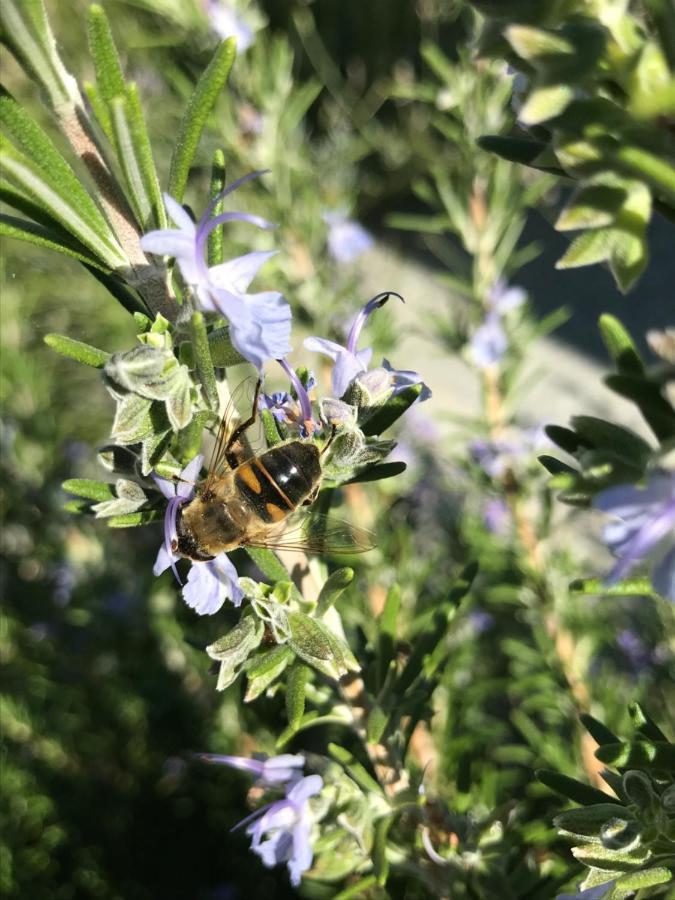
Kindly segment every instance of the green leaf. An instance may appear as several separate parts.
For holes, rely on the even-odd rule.
[[[593,416],[580,415],[572,417],[571,422],[573,428],[583,441],[593,447],[611,450],[613,454],[631,465],[642,467],[649,461],[652,451],[651,447],[639,435],[627,428],[622,427]]]
[[[96,3],[89,7],[87,21],[87,31],[90,51],[94,65],[99,93],[105,103],[110,104],[114,98],[125,94],[126,86],[121,64],[108,19],[102,7]]]
[[[608,849],[596,843],[579,846],[572,848],[572,853],[577,860],[590,867],[614,871],[628,871],[643,866],[651,857],[651,850],[646,847],[641,847],[631,850]]]
[[[531,91],[519,114],[520,120],[526,125],[535,125],[553,119],[562,113],[573,99],[573,87],[568,84],[553,84],[536,88]]]
[[[339,714],[333,713],[321,716],[314,710],[305,714],[297,728],[295,729],[288,728],[284,730],[277,740],[276,745],[277,749],[281,748],[298,733],[307,729],[332,724],[343,725],[347,727],[351,726],[351,719]]]
[[[0,99],[0,121],[11,137],[15,145],[22,150],[35,172],[39,172],[43,181],[80,216],[86,227],[97,235],[101,240],[109,245],[111,251],[121,253],[102,213],[84,188],[73,170],[48,135],[10,95],[2,95]],[[22,155],[14,151],[16,157],[19,162]],[[63,222],[64,227],[69,230],[68,222]]]
[[[366,896],[370,890],[378,885],[378,879],[376,875],[368,875],[351,884],[346,888],[334,896],[334,900],[357,900]]]
[[[292,651],[286,644],[278,645],[271,650],[255,658],[252,665],[247,665],[246,669],[247,679],[247,690],[243,701],[247,703],[253,701],[272,683],[281,675],[287,666],[295,658]]]
[[[614,222],[626,197],[626,191],[620,187],[606,184],[593,184],[582,188],[574,194],[569,202],[556,221],[555,228],[560,231],[601,228],[610,225]]]
[[[299,726],[304,714],[306,697],[305,696],[306,687],[310,672],[308,667],[297,661],[290,669],[288,674],[286,694],[286,706],[289,728],[295,729]]]
[[[149,510],[114,516],[106,519],[106,523],[109,527],[118,528],[135,527],[154,523],[164,519],[164,510]]]
[[[207,68],[201,76],[189,101],[180,125],[170,168],[168,192],[178,203],[182,202],[190,169],[194,160],[200,138],[208,117],[216,101],[226,82],[235,57],[236,43],[233,38],[229,38],[220,44]]]
[[[599,841],[598,833],[603,825],[611,819],[627,817],[627,811],[625,807],[617,803],[605,802],[584,807],[565,811],[553,819],[554,825],[558,828],[580,838],[595,838]]]
[[[76,496],[100,502],[113,499],[116,497],[113,484],[87,479],[70,479],[62,482],[62,488],[65,492],[73,494]]]
[[[647,739],[655,741],[668,741],[667,737],[659,727],[644,710],[640,704],[636,702],[629,703],[628,708],[632,723],[636,730],[642,733]]]
[[[654,867],[626,874],[617,879],[616,884],[616,888],[623,892],[634,891],[639,891],[654,886],[667,883],[671,881],[673,877],[673,872],[664,867]]]
[[[613,801],[613,797],[595,788],[552,770],[540,769],[535,771],[535,778],[555,792],[575,802],[583,805],[602,804]]]
[[[559,177],[567,177],[567,173],[560,167],[548,144],[534,139],[497,135],[487,135],[479,137],[476,144],[487,152],[493,153],[508,161],[524,164],[545,172],[557,175]]]
[[[221,638],[206,648],[207,654],[213,659],[221,663],[216,690],[222,691],[236,680],[240,668],[250,654],[260,643],[264,634],[264,625],[255,615],[245,615],[233,629]]]
[[[268,447],[274,446],[282,441],[282,438],[279,432],[276,421],[272,413],[267,409],[260,409],[259,413],[263,428],[266,442]]]
[[[376,464],[369,467],[344,483],[347,484],[371,482],[388,478],[395,477],[401,474],[406,470],[407,466],[404,462],[392,462],[390,463]]]
[[[205,397],[210,409],[217,413],[219,405],[219,399],[213,363],[211,357],[206,327],[203,314],[196,310],[192,315],[190,321],[190,332],[198,376],[203,388]]]
[[[209,333],[208,337],[213,365],[219,367],[230,367],[242,364],[247,362],[232,345],[229,336],[229,328],[225,327],[216,329]]]
[[[353,569],[347,567],[343,567],[332,573],[326,581],[321,589],[317,602],[316,615],[320,618],[324,616],[328,609],[332,607],[344,591],[351,583],[354,577],[354,573]]]
[[[617,584],[608,585],[601,579],[596,578],[582,579],[576,579],[569,584],[569,590],[574,593],[589,594],[604,596],[654,596],[654,590],[648,578],[635,577],[625,579]]]
[[[579,717],[581,722],[596,742],[600,745],[615,743],[619,740],[617,736],[601,722],[589,714],[581,714]]]
[[[675,745],[664,741],[644,741],[622,742],[603,745],[596,750],[595,755],[600,761],[618,768],[631,768],[662,769],[675,772]]]
[[[211,169],[211,178],[209,192],[209,199],[212,203],[218,195],[224,190],[226,183],[225,154],[219,148],[214,154]],[[225,260],[224,237],[224,225],[219,225],[212,230],[208,237],[207,254],[209,267],[221,264]],[[225,201],[221,201],[214,206],[212,214],[214,218],[223,212]]]
[[[328,743],[328,751],[333,758],[347,771],[350,776],[364,791],[382,795],[382,789],[379,784],[356,758],[353,754],[343,747],[334,743]]]
[[[574,55],[575,49],[573,45],[560,34],[526,25],[509,25],[505,30],[504,35],[515,51],[521,58],[535,65],[544,68],[551,57]]]
[[[244,548],[249,556],[267,579],[273,584],[280,581],[288,581],[289,575],[287,570],[272,551],[267,549],[250,547]]]
[[[158,228],[166,228],[166,217],[146,126],[135,85],[130,84],[124,96],[115,97],[110,104],[110,116],[114,145],[129,197],[138,221],[144,231],[149,230],[153,225]]]
[[[554,457],[545,454],[537,457],[537,458],[540,463],[550,474],[555,475],[565,474],[576,475],[578,471]]]
[[[42,167],[33,160],[15,150],[4,137],[0,134],[0,149],[3,155],[4,174],[15,187],[35,203],[92,252],[108,269],[126,268],[128,260],[107,227],[105,236],[101,236],[99,213],[93,214],[90,207],[91,200],[82,201],[83,190],[71,191],[63,181],[59,180],[58,173]]]
[[[634,402],[638,407],[643,417],[661,443],[675,437],[675,412],[672,407],[662,395],[658,384],[639,376],[623,374],[609,375],[604,380],[605,384],[616,393]]]
[[[86,264],[92,267],[103,268],[101,261],[86,248],[58,226],[53,228],[0,213],[0,236],[20,239],[40,247],[56,251]]]
[[[3,37],[17,59],[32,79],[46,91],[53,109],[70,104],[77,98],[77,88],[72,77],[65,69],[56,49],[56,42],[49,26],[42,0],[5,0],[0,6],[0,22],[2,26]]]
[[[393,396],[373,413],[369,418],[362,423],[361,428],[366,436],[380,435],[404,414],[407,410],[418,398],[425,386],[420,383],[408,387]]]
[[[369,712],[366,731],[368,743],[376,744],[380,742],[385,731],[389,720],[389,716],[382,707],[375,703]]]
[[[585,232],[574,239],[565,253],[556,263],[556,269],[562,270],[580,267],[606,261],[612,253],[614,238],[613,230],[606,228]]]
[[[102,368],[111,357],[111,354],[66,336],[51,333],[44,336],[44,342],[51,348],[62,355],[94,368]]]
[[[619,373],[640,375],[644,373],[644,367],[637,349],[629,333],[618,319],[609,314],[602,314],[599,319],[599,327],[603,341],[611,357],[615,363]]]
[[[352,671],[359,671],[359,666],[346,644],[330,632],[328,628],[318,621],[300,612],[288,613],[288,622],[292,633],[288,643],[297,656],[329,678],[336,680]]]
[[[390,663],[394,656],[395,644],[397,636],[397,620],[400,607],[401,597],[400,587],[395,584],[388,591],[384,607],[378,621],[377,661],[378,675],[378,688],[382,687],[384,683]]]

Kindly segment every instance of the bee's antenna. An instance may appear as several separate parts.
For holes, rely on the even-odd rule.
[[[334,423],[332,426],[331,434],[328,440],[324,445],[320,452],[320,456],[322,457],[330,447],[337,433],[337,427]]]

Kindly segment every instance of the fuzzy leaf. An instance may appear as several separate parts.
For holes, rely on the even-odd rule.
[[[106,523],[109,527],[118,528],[135,527],[154,523],[164,519],[164,510],[148,510],[146,511],[141,511],[120,515],[116,515],[106,519]]]
[[[379,784],[368,772],[365,768],[352,754],[352,753],[343,747],[331,742],[328,746],[328,750],[330,754],[337,762],[341,764],[353,779],[364,791],[382,795],[382,789]]]
[[[377,650],[378,684],[379,688],[383,685],[390,663],[394,656],[395,643],[397,634],[397,622],[401,599],[401,593],[398,585],[393,585],[388,591],[383,610],[378,620],[378,639]]]
[[[226,185],[225,155],[223,151],[219,149],[214,153],[211,169],[211,178],[209,192],[209,198],[211,202],[223,191]],[[225,260],[224,239],[224,226],[220,225],[212,230],[208,237],[207,254],[209,267],[221,264]],[[224,201],[220,202],[214,206],[212,215],[215,217],[222,213],[224,208]]]
[[[624,374],[608,375],[604,380],[606,385],[613,391],[621,396],[633,401],[638,407],[643,417],[658,439],[663,442],[675,437],[675,412],[670,404],[662,395],[658,384],[640,376]]]
[[[294,729],[298,727],[304,714],[305,706],[305,691],[310,672],[308,667],[297,661],[290,669],[288,674],[286,694],[286,709],[288,720],[289,728]]]
[[[551,770],[540,769],[535,771],[535,777],[542,783],[557,793],[583,805],[603,804],[614,800],[611,796],[599,790],[574,779]]]
[[[624,742],[603,745],[596,750],[595,755],[600,761],[618,768],[629,768],[662,769],[675,772],[675,745],[665,741],[644,741]]]
[[[0,236],[20,239],[37,246],[56,251],[86,264],[91,267],[104,268],[102,262],[69,234],[59,227],[51,228],[44,225],[0,213]]]
[[[639,891],[654,886],[670,882],[673,878],[673,872],[664,867],[651,867],[651,868],[629,873],[618,878],[616,882],[616,888],[622,892],[635,891]]]
[[[545,122],[560,115],[566,108],[573,98],[573,88],[568,84],[555,84],[536,88],[530,93],[519,114],[519,119],[526,125],[533,125]]]
[[[390,463],[376,464],[369,467],[344,483],[347,484],[371,482],[397,476],[406,470],[407,466],[404,462],[392,462]]]
[[[143,230],[147,231],[153,226],[161,228],[166,226],[166,217],[146,127],[135,85],[130,85],[125,95],[115,97],[110,104],[110,118],[114,145],[129,197],[137,219]]]
[[[300,612],[294,612],[287,615],[292,635],[288,642],[290,647],[300,658],[323,674],[335,680],[351,671],[358,671],[359,667],[349,649],[342,641],[335,636],[321,623]]]
[[[607,802],[603,803],[566,811],[556,816],[553,820],[555,827],[579,838],[595,838],[599,841],[598,833],[601,827],[611,819],[626,817],[628,813],[626,808],[616,803]]]
[[[413,403],[417,400],[423,389],[423,385],[419,383],[408,387],[388,400],[363,422],[361,426],[363,433],[367,436],[373,436],[380,435],[402,416]]]
[[[590,867],[614,871],[628,871],[643,866],[650,858],[652,854],[650,849],[646,847],[640,847],[629,850],[609,849],[599,844],[595,843],[572,847],[572,853],[577,860]]]
[[[260,643],[264,634],[264,625],[253,615],[242,616],[239,623],[227,634],[206,648],[207,655],[221,663],[216,690],[222,691],[236,680],[239,673],[239,669],[249,655]]]
[[[337,570],[331,574],[322,587],[317,601],[316,616],[323,617],[330,607],[332,607],[346,588],[350,585],[354,577],[354,573],[353,569],[345,567]]]
[[[292,650],[286,645],[278,645],[271,650],[259,656],[253,661],[253,665],[247,666],[246,672],[247,676],[247,689],[243,702],[250,702],[258,697],[272,683],[279,677],[294,657]]]
[[[569,584],[569,591],[577,593],[604,596],[653,596],[654,592],[650,580],[646,578],[635,577],[625,579],[617,584],[608,585],[601,579],[596,578],[582,579],[576,579]]]
[[[200,138],[208,117],[215,104],[218,97],[226,82],[235,57],[236,45],[234,38],[229,38],[221,43],[208,66],[200,78],[190,99],[180,124],[170,167],[168,192],[178,202],[182,202],[190,169],[193,163]]]
[[[44,340],[47,345],[58,353],[86,365],[96,368],[103,368],[106,363],[110,358],[110,354],[92,346],[65,336],[52,333],[45,335]]]
[[[643,734],[647,739],[655,741],[668,741],[667,737],[659,727],[648,715],[638,702],[632,702],[628,707],[631,720],[635,729]]]
[[[102,7],[97,4],[93,4],[88,9],[87,27],[89,46],[95,70],[98,90],[105,103],[111,103],[114,98],[125,94],[126,86],[121,64],[108,19]]]
[[[620,321],[610,314],[602,314],[599,319],[599,327],[603,341],[616,366],[619,373],[641,375],[644,371],[644,367],[637,349],[630,335]]]
[[[559,231],[565,231],[583,229],[593,229],[610,225],[614,222],[626,196],[626,191],[619,187],[602,184],[598,184],[585,187],[575,193],[556,221],[555,228]]]
[[[544,68],[548,58],[562,55],[569,56],[574,54],[575,47],[560,34],[526,25],[511,25],[506,28],[504,33],[507,40],[521,58],[536,65],[542,63]]]
[[[556,268],[561,270],[580,267],[605,261],[609,258],[612,251],[614,235],[611,229],[606,228],[585,232],[574,239],[565,253],[556,263]]]
[[[226,368],[242,364],[247,362],[238,352],[233,346],[229,337],[229,329],[225,327],[217,329],[209,333],[208,338],[211,355],[214,366]]]
[[[190,330],[197,372],[208,404],[211,409],[217,412],[219,403],[217,386],[204,318],[202,312],[194,311],[190,320]]]
[[[66,492],[86,499],[98,501],[103,501],[112,499],[116,496],[114,490],[114,485],[108,483],[87,479],[70,479],[62,482],[62,489]]]
[[[572,417],[571,423],[575,431],[585,443],[592,447],[611,449],[613,454],[631,465],[636,465],[640,468],[648,462],[652,452],[651,447],[641,437],[631,430],[596,417],[582,415]]]

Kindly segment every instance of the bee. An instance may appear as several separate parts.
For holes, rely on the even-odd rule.
[[[258,379],[255,389],[251,416],[235,428],[231,428],[231,415],[228,408],[221,422],[207,477],[196,489],[196,496],[177,511],[176,536],[172,548],[174,552],[193,561],[206,561],[242,546],[303,550],[307,552],[346,553],[363,552],[374,547],[368,532],[324,516],[315,516],[296,527],[288,528],[288,520],[300,507],[309,506],[316,500],[322,479],[321,460],[335,436],[335,428],[321,450],[314,441],[294,439],[277,444],[257,455],[242,456],[240,440],[256,420],[261,383]]]

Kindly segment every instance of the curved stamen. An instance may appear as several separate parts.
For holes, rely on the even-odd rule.
[[[271,173],[269,168],[264,170],[256,170],[236,180],[222,190],[209,204],[197,227],[200,227],[207,221],[208,221],[217,205],[227,196],[245,183],[254,178]]]
[[[372,298],[363,308],[358,314],[350,330],[347,341],[346,349],[353,354],[356,352],[356,346],[362,329],[370,315],[377,309],[383,306],[388,300],[390,296],[394,296],[401,300],[405,304],[404,298],[396,292],[390,291],[385,291]]]
[[[288,376],[295,390],[301,409],[303,423],[307,431],[311,434],[313,427],[311,400],[304,386],[294,370],[284,359],[278,359],[277,361]]]
[[[176,521],[178,509],[184,501],[178,497],[170,499],[165,513],[164,526],[165,550],[171,557],[171,567],[178,583],[182,586],[182,582],[178,573],[174,557],[175,553],[174,548],[174,542],[177,541],[177,526]]]

